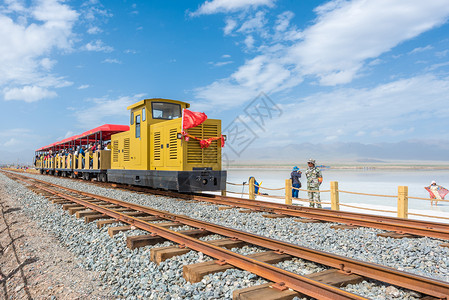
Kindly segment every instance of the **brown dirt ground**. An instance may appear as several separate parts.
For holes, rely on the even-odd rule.
[[[3,186],[0,187],[0,299],[111,299],[110,290],[102,285],[97,273],[86,270],[78,266],[78,259],[66,249],[62,247],[56,238],[40,229],[36,223],[21,212],[19,203],[15,202],[13,196],[9,195],[4,191]]]

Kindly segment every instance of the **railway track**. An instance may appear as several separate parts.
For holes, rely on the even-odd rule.
[[[396,233],[396,237],[403,235],[406,237],[411,237],[408,235],[423,236],[445,240],[449,240],[449,225],[442,223],[418,220],[366,214],[362,213],[349,212],[299,206],[263,201],[254,200],[225,196],[193,194],[185,194],[169,191],[156,190],[148,188],[100,182],[96,183],[102,186],[118,188],[125,190],[145,193],[183,199],[194,200],[232,207],[236,207],[248,209],[257,212],[262,212],[293,217],[308,218],[306,219],[345,224],[351,226],[356,226],[380,229],[388,231],[392,233]]]
[[[445,240],[449,240],[449,225],[442,223],[426,221],[383,216],[351,212],[338,211],[277,203],[264,201],[252,200],[234,197],[213,195],[189,194],[185,194],[169,191],[156,190],[148,188],[100,182],[94,182],[101,186],[118,188],[133,191],[184,199],[201,201],[206,202],[233,207],[245,208],[257,212],[262,212],[293,217],[307,218],[308,219],[345,224],[351,226],[356,226],[374,228],[388,231],[397,234],[396,236],[407,235],[423,236]]]
[[[234,240],[262,247],[269,251],[268,256],[279,256],[278,259],[286,259],[290,257],[297,257],[325,265],[331,268],[327,271],[333,279],[355,275],[365,278],[375,279],[412,290],[441,299],[447,299],[449,292],[449,285],[445,282],[403,272],[390,268],[363,262],[279,241],[213,224],[135,204],[99,196],[59,186],[46,182],[19,175],[8,173],[8,176],[13,177],[43,193],[55,203],[59,203],[71,213],[76,213],[78,217],[84,217],[87,222],[102,219],[97,224],[120,222],[128,224],[126,229],[140,228],[152,234],[146,236],[130,238],[128,242],[130,247],[139,243],[149,244],[161,239],[170,240],[180,245],[171,249],[172,253],[184,253],[190,249],[202,252],[216,259],[215,265],[228,267],[232,266],[249,271],[273,282],[280,290],[289,288],[308,296],[320,299],[363,299],[363,297],[350,293],[331,285],[312,279],[320,275],[304,277],[275,267],[270,264],[251,257],[241,255],[195,238],[192,233],[188,234],[167,229],[169,225],[183,224],[196,228],[197,235],[218,234]],[[165,220],[170,224],[150,223],[156,220]],[[196,276],[186,272],[185,277],[192,278]]]

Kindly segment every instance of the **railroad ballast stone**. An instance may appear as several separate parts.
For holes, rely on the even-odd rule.
[[[243,214],[238,212],[240,208],[218,211],[218,205],[202,205],[192,202],[179,201],[168,197],[140,194],[121,190],[105,188],[82,182],[38,175],[28,175],[35,178],[86,192],[131,202],[214,223],[300,245],[356,259],[388,266],[401,270],[449,282],[449,248],[440,247],[441,241],[426,237],[418,239],[397,239],[376,237],[381,230],[362,227],[354,230],[331,230],[332,223],[306,223],[294,222],[294,218],[274,219],[264,218],[262,213]],[[167,275],[155,275],[151,283],[138,284],[131,280],[128,284],[132,291],[122,285],[116,294],[122,296],[137,295],[150,296],[146,288],[154,286],[160,295],[172,295],[171,291],[180,297],[190,297],[198,299],[206,295],[214,297],[218,290],[219,298],[231,298],[234,289],[267,282],[245,271],[232,269],[222,273],[242,274],[246,280],[230,281],[230,286],[217,281],[217,274],[208,275],[200,283],[204,282],[206,287],[212,286],[209,292],[199,297],[205,286],[185,283],[177,288],[175,282],[166,281]],[[101,245],[92,248],[92,244],[86,244],[89,238],[79,241],[81,237],[68,234],[61,234],[67,246],[80,256],[85,255],[86,251],[97,257],[102,255],[101,249],[107,248],[106,254],[125,247],[124,241],[129,233],[119,233],[112,239],[107,236],[107,226],[99,231],[94,225],[90,226],[61,212],[56,216],[45,216],[51,220],[58,218],[57,224],[71,225],[71,230],[86,230],[90,235],[101,238]],[[367,297],[380,299],[394,297],[397,293],[386,296],[388,285],[369,280],[355,285],[348,285],[345,289]],[[121,249],[126,253],[128,262],[125,257],[121,259],[122,263],[132,263],[131,269],[136,271],[127,271],[126,264],[121,266],[124,270],[122,277],[130,276],[135,278],[141,262],[132,257],[140,257],[139,253],[145,253],[149,262],[149,246],[136,250],[138,254],[127,249]],[[158,266],[148,262],[146,268],[157,273],[164,264],[179,265],[175,273],[182,278],[182,266],[190,261],[191,255],[195,258],[192,262],[198,262],[198,253],[192,251],[184,255],[167,260]],[[111,273],[101,269],[108,265],[107,270],[111,269],[107,260],[102,263],[91,263],[92,268],[97,268],[105,273],[103,280],[108,284],[116,284],[118,272]],[[414,299],[419,297],[418,293],[395,288],[403,299]],[[14,183],[13,194],[18,190],[41,199],[42,205],[48,205],[48,200],[42,201],[42,198]],[[281,264],[287,269],[291,266],[299,274],[297,263],[294,259]],[[307,262],[311,273],[324,270],[322,266]],[[62,229],[55,225],[49,227],[56,232],[60,231],[64,233],[69,229]],[[169,242],[151,247],[170,246]],[[174,273],[169,273],[170,279]],[[49,213],[44,210],[44,215]],[[161,286],[154,282],[160,282]],[[234,286],[238,282],[238,287]]]

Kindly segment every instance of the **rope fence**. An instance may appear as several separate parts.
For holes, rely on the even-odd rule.
[[[354,194],[358,195],[369,196],[384,197],[397,198],[397,196],[389,195],[372,194],[356,192],[345,191],[343,190],[338,190],[338,192],[350,194]]]
[[[409,213],[408,214],[410,215],[419,216],[433,218],[448,220],[449,220],[449,218],[448,217],[434,216],[427,215],[423,214]]]
[[[392,213],[397,213],[397,211],[383,210],[371,208],[366,208],[358,206],[355,206],[347,204],[341,204],[340,202],[340,206],[343,206],[353,208],[365,210],[375,211],[379,212]]]
[[[307,192],[317,192],[319,193],[330,192],[330,190],[311,190],[298,188],[292,187],[293,190],[295,190]],[[283,189],[285,189],[284,187]]]
[[[397,214],[398,217],[403,218],[408,218],[409,215],[415,216],[432,218],[445,220],[449,220],[449,217],[435,216],[408,212],[408,199],[412,199],[430,201],[436,201],[449,202],[449,200],[408,196],[408,187],[404,186],[399,186],[397,195],[392,195],[376,194],[348,191],[338,189],[338,182],[331,182],[331,189],[327,190],[313,190],[297,188],[292,186],[291,180],[287,179],[286,182],[285,187],[275,188],[270,188],[255,184],[255,178],[250,178],[249,183],[244,183],[240,184],[236,183],[226,182],[228,185],[237,186],[243,186],[242,192],[227,191],[223,191],[224,195],[228,192],[233,194],[248,195],[250,200],[251,199],[255,200],[256,196],[260,196],[275,199],[285,199],[285,203],[291,205],[293,200],[311,204],[330,204],[332,210],[340,210],[340,206],[345,207],[363,210],[376,212]],[[397,199],[397,211],[364,207],[342,203],[340,203],[339,197],[339,193],[346,194],[375,197],[393,198]],[[331,202],[324,201],[298,198],[293,198],[292,195],[293,191],[300,191],[310,193],[330,193]],[[260,194],[255,192],[256,187],[260,190],[277,191],[284,191],[284,196],[276,195]],[[245,185],[248,185],[248,193],[243,192]]]
[[[409,196],[408,198],[410,199],[425,200],[430,201],[428,200],[432,201],[436,201],[449,202],[449,200],[442,199],[440,200],[441,199],[430,198],[414,197]]]

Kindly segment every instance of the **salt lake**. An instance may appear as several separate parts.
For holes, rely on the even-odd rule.
[[[386,170],[384,169],[333,169],[331,168],[322,170],[324,180],[320,190],[330,190],[330,181],[337,181],[339,185],[340,190],[363,193],[388,195],[397,196],[398,190],[398,186],[408,186],[409,196],[418,197],[429,198],[429,193],[423,188],[430,185],[431,181],[435,180],[438,184],[449,188],[449,170],[413,169]],[[228,171],[228,182],[240,184],[247,182],[250,176],[254,176],[258,182],[261,182],[261,187],[274,188],[285,187],[285,179],[289,178],[291,169],[281,168],[277,169],[269,168],[230,168]],[[393,198],[366,196],[340,193],[340,203],[395,211],[397,207],[397,198]],[[431,206],[429,201],[413,199],[409,199],[409,212],[417,210],[426,214],[444,216],[448,216],[449,210],[449,202],[439,202],[437,206]],[[227,184],[227,191],[242,192],[242,186],[235,186]],[[284,191],[272,191],[263,189],[260,191],[272,195],[284,196]],[[322,193],[321,197],[322,201],[330,201],[330,193]],[[307,192],[300,191],[299,198],[307,198]],[[304,173],[301,181],[304,189],[306,188],[306,181]],[[248,186],[246,185],[243,190],[246,194],[248,191]],[[373,213],[366,210],[365,213]],[[433,221],[443,221],[434,219]],[[302,169],[303,174],[306,170]]]

